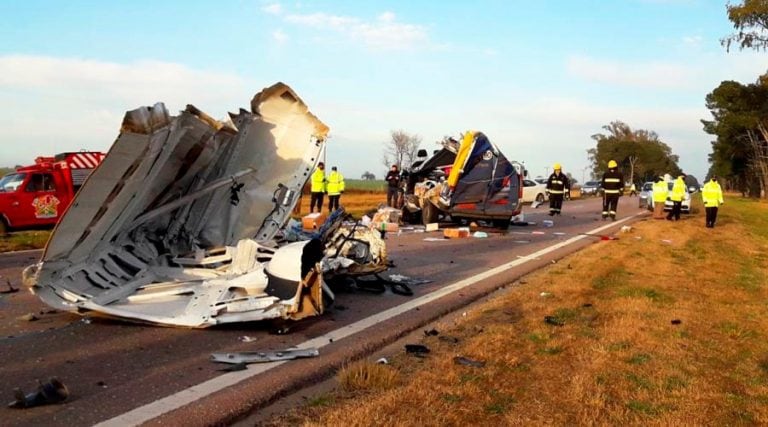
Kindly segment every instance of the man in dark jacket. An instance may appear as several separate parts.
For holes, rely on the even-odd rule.
[[[387,174],[385,179],[387,183],[387,204],[388,206],[397,208],[399,197],[400,184],[401,176],[397,165],[392,165],[391,169]]]
[[[616,218],[617,208],[619,197],[623,194],[624,184],[624,178],[622,173],[618,171],[618,164],[613,160],[608,161],[608,171],[603,175],[602,184],[604,193],[603,198],[602,220],[606,220],[609,216],[614,222]]]
[[[562,204],[565,193],[570,191],[570,186],[568,178],[561,170],[561,166],[559,163],[555,163],[553,167],[554,171],[547,180],[546,189],[549,193],[550,210],[549,215],[552,216],[561,214]]]

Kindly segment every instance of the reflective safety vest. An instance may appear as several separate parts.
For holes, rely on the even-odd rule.
[[[662,180],[654,183],[652,193],[654,203],[659,203],[663,204],[666,200],[668,195],[668,186],[667,182]]]
[[[669,198],[673,201],[681,202],[684,198],[686,186],[682,178],[677,178],[673,185],[672,192]]]
[[[315,193],[322,192],[326,192],[326,181],[325,174],[324,170],[317,168],[311,176],[311,192]]]
[[[564,194],[566,188],[569,188],[569,183],[568,179],[566,175],[562,173],[558,174],[552,173],[549,178],[546,185],[546,189],[552,194]]]
[[[614,169],[610,170],[603,175],[602,182],[604,193],[607,195],[621,195],[623,188],[623,176],[618,170]]]
[[[705,207],[716,207],[723,203],[723,197],[721,187],[717,181],[709,181],[703,186],[702,193],[702,197]]]
[[[336,171],[332,171],[328,176],[327,181],[327,192],[329,196],[333,196],[341,194],[344,190],[345,186],[344,182],[344,178],[342,174]]]

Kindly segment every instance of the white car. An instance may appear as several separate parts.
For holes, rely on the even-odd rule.
[[[531,203],[535,202],[542,203],[548,200],[548,195],[546,191],[546,183],[539,183],[533,180],[528,179],[524,179],[523,184],[523,203]]]
[[[691,200],[690,193],[687,187],[686,187],[684,196],[681,207],[681,213],[690,213]],[[672,211],[673,203],[670,197],[674,183],[674,181],[668,181],[668,195],[665,202],[664,207],[664,211]],[[648,196],[649,209],[652,210],[654,205],[652,191],[649,191]]]

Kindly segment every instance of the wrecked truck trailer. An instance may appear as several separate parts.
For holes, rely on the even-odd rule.
[[[522,205],[522,183],[525,172],[522,163],[509,160],[482,132],[466,132],[459,142],[451,137],[442,142],[443,148],[427,159],[425,152],[408,172],[404,198],[403,217],[410,222],[417,222],[420,218],[424,225],[438,221],[440,215],[449,216],[454,221],[469,219],[488,220],[501,227],[508,226],[512,217],[520,214]]]
[[[172,326],[206,327],[218,324],[279,318],[295,320],[321,314],[334,295],[324,282],[320,264],[326,249],[317,239],[278,244],[274,238],[286,222],[317,160],[329,130],[288,86],[279,82],[255,95],[251,102],[251,110],[230,115],[231,122],[216,121],[191,105],[177,116],[171,116],[162,103],[130,111],[125,115],[120,134],[101,165],[90,176],[52,234],[40,262],[24,270],[24,281],[44,302],[58,309]]]

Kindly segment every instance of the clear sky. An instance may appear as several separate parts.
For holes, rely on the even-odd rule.
[[[525,162],[534,177],[558,161],[580,181],[588,164],[586,150],[595,145],[591,137],[612,120],[622,120],[633,128],[655,130],[679,157],[682,169],[702,179],[707,170],[711,138],[701,130],[700,118],[709,118],[703,98],[723,80],[753,81],[768,68],[768,53],[725,52],[718,40],[732,31],[723,0],[612,0],[344,1],[73,1],[0,1],[0,166],[31,163],[35,156],[80,149],[107,150],[117,136],[124,111],[162,101],[174,112],[190,103],[220,119],[228,112],[247,107],[253,94],[279,80],[291,85],[319,118],[331,127],[327,161],[351,179],[369,171],[383,177],[382,149],[391,129],[400,129],[422,136],[424,148],[435,149],[437,140],[472,129],[484,131],[509,158]]]

